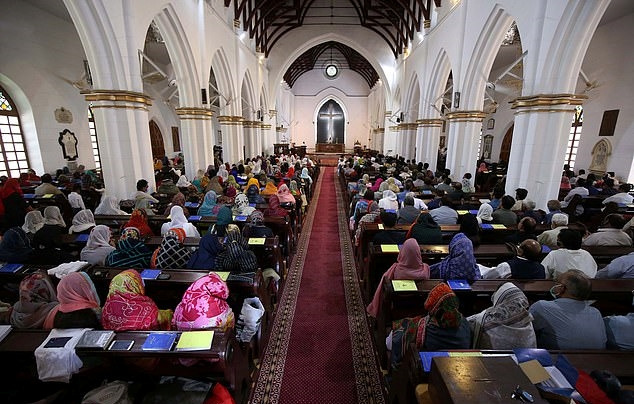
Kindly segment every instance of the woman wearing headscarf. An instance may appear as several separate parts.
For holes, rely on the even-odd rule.
[[[475,192],[475,189],[471,181],[472,175],[471,173],[466,173],[463,177],[462,181],[461,179],[462,191],[465,193],[471,193]]]
[[[187,237],[200,237],[200,234],[196,228],[193,224],[188,222],[183,212],[183,208],[180,206],[173,206],[170,211],[170,215],[171,221],[163,224],[161,228],[161,235],[163,235],[171,229],[176,228],[180,228],[184,230]]]
[[[10,178],[5,181],[3,186],[0,190],[0,197],[4,206],[4,220],[6,228],[23,225],[27,207],[18,180],[14,178]]]
[[[146,295],[142,278],[137,271],[131,269],[119,273],[112,279],[102,313],[102,325],[105,330],[128,331],[170,330],[173,313],[171,309],[160,311],[154,301]]]
[[[449,256],[437,263],[432,265],[430,269],[432,279],[464,279],[470,282],[481,278],[480,271],[475,259],[471,240],[464,233],[457,233],[452,239],[449,245]]]
[[[201,216],[216,216],[222,205],[217,204],[217,195],[214,190],[209,190],[205,195],[202,203],[198,210],[197,214]]]
[[[248,250],[248,244],[238,229],[236,230],[230,230],[227,232],[226,241],[224,245],[225,249],[216,257],[215,268],[219,271],[228,271],[230,272],[237,271],[241,273],[255,272],[259,266],[255,255],[252,251]]]
[[[429,213],[421,213],[414,224],[410,228],[406,236],[406,239],[413,238],[420,244],[442,244],[442,234],[440,226],[435,222]]]
[[[110,228],[104,225],[97,225],[91,230],[90,235],[85,247],[80,251],[80,259],[87,262],[92,265],[98,265],[103,266],[106,258],[110,253],[116,250],[110,243],[111,237],[111,232]]]
[[[393,323],[393,330],[391,338],[392,358],[393,367],[400,362],[409,344],[414,343],[419,351],[429,351],[459,349],[469,349],[471,345],[471,331],[468,323],[459,310],[459,302],[456,296],[448,285],[444,283],[440,283],[431,290],[424,304],[427,315],[399,320]]]
[[[143,238],[153,236],[154,234],[148,223],[147,214],[145,210],[139,209],[134,209],[129,220],[121,227],[124,229],[131,227],[136,228],[140,233],[140,237]]]
[[[181,175],[178,180],[176,184],[177,187],[180,188],[187,188],[191,186],[192,186],[192,184],[187,178],[185,175]]]
[[[257,178],[253,177],[251,177],[248,181],[246,187],[246,189],[247,189],[253,185],[257,187],[259,193],[260,184]],[[245,191],[246,194],[246,190]]]
[[[217,176],[219,176],[224,181],[226,181],[228,179],[229,173],[226,167],[226,166],[221,164],[218,169]]]
[[[246,191],[246,195],[250,204],[261,204],[266,203],[265,199],[260,195],[260,191],[258,186],[251,184],[253,185],[249,185]]]
[[[230,208],[226,206],[222,206],[218,212],[216,222],[211,229],[209,233],[215,234],[219,237],[225,237],[227,228],[233,221],[233,216],[232,212]]]
[[[247,216],[251,214],[256,208],[250,206],[247,196],[243,194],[238,194],[235,199],[234,205],[232,209],[232,213],[237,216]]]
[[[206,191],[212,190],[218,195],[223,195],[223,189],[221,183],[222,179],[218,176],[215,176],[210,179],[209,183],[205,189],[208,190]]]
[[[282,203],[286,203],[295,204],[295,198],[292,194],[291,196],[290,190],[286,184],[282,183],[278,188],[277,194],[279,202]]]
[[[173,269],[185,268],[191,256],[191,251],[184,246],[185,237],[185,231],[181,228],[172,228],[164,235],[160,245],[154,252],[152,258],[150,268]]]
[[[308,168],[304,167],[301,172],[300,177],[302,179],[309,182],[307,183],[310,185],[312,185],[313,180],[309,173]]]
[[[482,203],[484,204],[481,204],[478,210],[476,217],[479,224],[489,224],[493,222],[493,220],[492,216],[493,210],[492,206],[487,203]]]
[[[43,256],[50,253],[55,259],[55,263],[68,262],[70,257],[59,249],[63,246],[61,238],[63,234],[66,234],[66,225],[57,206],[47,206],[44,211],[44,226],[36,232],[33,238],[33,247]]]
[[[34,257],[34,250],[31,246],[29,238],[23,230],[19,227],[13,227],[5,232],[0,243],[0,261],[10,263],[17,263],[21,264],[30,262]]]
[[[520,289],[512,283],[506,282],[499,287],[492,297],[493,306],[479,313],[467,318],[473,334],[473,349],[493,349],[508,350],[516,348],[536,348],[536,337],[532,323],[533,317],[528,311],[529,305],[528,299]]]
[[[384,282],[392,280],[418,280],[429,279],[430,273],[429,265],[423,263],[419,246],[415,239],[407,239],[403,245],[399,253],[396,264],[395,262],[382,277],[376,290],[373,298],[366,310],[369,315],[376,318],[380,310],[380,306],[382,295]]]
[[[248,238],[252,237],[259,238],[274,237],[274,232],[263,224],[264,220],[264,214],[260,211],[254,210],[249,216],[248,221],[243,228],[243,237]]]
[[[220,242],[217,234],[210,232],[201,238],[198,249],[192,254],[186,266],[188,269],[196,269],[213,270],[215,267],[215,261],[217,256],[224,248]]]
[[[274,181],[269,179],[266,184],[265,189],[261,191],[261,195],[276,195],[277,193],[277,188],[275,185]]]
[[[138,229],[131,227],[124,229],[117,243],[116,250],[107,255],[105,261],[105,266],[118,267],[149,268],[153,251],[148,248],[140,238],[140,233]]]
[[[234,175],[229,175],[227,180],[225,182],[227,187],[231,186],[236,189],[236,190],[238,193],[241,189],[239,184],[237,183],[236,178]]]
[[[264,214],[266,216],[273,216],[284,217],[288,215],[288,211],[280,206],[280,202],[276,194],[269,197],[269,208],[265,209]]]
[[[80,211],[73,217],[72,224],[69,229],[68,233],[71,234],[88,233],[91,229],[95,227],[96,225],[93,213],[89,209],[85,209]]]
[[[394,211],[398,210],[398,204],[397,195],[393,191],[388,189],[383,192],[383,197],[379,201],[379,208],[386,210],[394,210]]]
[[[103,198],[100,203],[95,210],[94,215],[127,215],[127,213],[119,208],[119,203],[118,199],[114,196],[108,195]]]
[[[39,271],[35,273],[27,276],[20,282],[19,291],[19,299],[13,306],[10,316],[10,323],[14,328],[26,329],[30,328],[35,329],[52,329],[53,325],[52,321],[46,322],[48,315],[58,304],[55,288],[46,272]]]
[[[165,215],[169,215],[172,207],[176,206],[180,206],[183,210],[185,217],[189,216],[189,212],[187,208],[185,206],[186,200],[185,196],[182,192],[178,192],[172,199],[170,204],[168,204],[163,214]]]
[[[380,188],[380,187],[383,182],[384,181],[382,177],[378,177],[375,182],[374,184],[370,189],[374,192],[378,192]]]
[[[460,226],[459,231],[467,236],[471,241],[473,246],[476,247],[480,245],[480,227],[476,217],[468,212],[460,218]]]
[[[214,272],[200,278],[190,285],[184,294],[181,302],[177,305],[172,322],[176,329],[181,330],[194,330],[214,328],[219,328],[226,330],[233,328],[235,321],[233,312],[226,301],[229,295],[229,290],[226,283]]]
[[[32,238],[36,232],[44,226],[44,219],[40,210],[34,210],[27,213],[25,217],[24,223],[22,226],[23,231],[26,233],[28,237]]]
[[[59,304],[50,312],[45,321],[48,322],[52,318],[54,328],[101,328],[100,315],[100,300],[98,296],[94,285],[88,274],[84,272],[72,272],[61,279],[57,286],[57,297]]]
[[[291,180],[293,181],[290,181],[289,189],[291,194],[292,195],[296,197],[301,197],[302,194],[301,191],[300,191],[296,180]]]

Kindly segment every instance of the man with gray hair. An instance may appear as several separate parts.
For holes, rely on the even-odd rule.
[[[549,200],[547,203],[548,212],[546,215],[543,223],[546,224],[551,224],[553,214],[562,213],[561,210],[561,203],[557,200]]]
[[[545,245],[552,248],[557,247],[557,238],[561,230],[567,228],[568,222],[568,216],[563,213],[553,214],[551,226],[551,230],[545,231],[539,235],[537,240],[540,244]]]
[[[420,209],[417,209],[414,205],[414,197],[409,193],[405,198],[403,203],[403,207],[398,210],[398,219],[397,224],[411,224],[415,222],[417,218],[420,213]]]
[[[555,300],[551,301],[540,300],[534,303],[529,310],[533,317],[533,325],[536,335],[538,347],[548,349],[605,349],[607,340],[606,332],[601,313],[595,308],[587,304],[586,300],[591,294],[591,281],[582,271],[571,269],[557,276],[556,284],[549,290]]]

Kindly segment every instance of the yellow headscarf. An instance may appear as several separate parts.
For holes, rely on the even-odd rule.
[[[260,192],[263,195],[276,195],[277,193],[277,188],[272,180],[269,180],[266,185],[265,189]]]

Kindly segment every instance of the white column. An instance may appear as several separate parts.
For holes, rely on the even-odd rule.
[[[195,175],[198,169],[206,169],[211,160],[208,155],[213,144],[212,142],[211,123],[212,111],[208,109],[196,107],[183,107],[175,109],[180,119],[181,134],[183,143],[182,147],[185,164],[185,172],[188,178],[192,179]]]
[[[568,94],[541,94],[539,95],[518,97],[513,103],[512,107],[515,111],[515,123],[506,182],[506,192],[512,195],[517,187],[522,187],[529,191],[529,198],[536,202],[537,208],[546,209],[547,200],[557,199],[570,129],[575,107],[581,104],[586,97],[582,95]]]
[[[221,126],[221,130],[223,134],[223,153],[224,161],[232,164],[236,163],[241,159],[244,143],[242,125],[243,118],[239,116],[228,116],[219,116],[218,121]]]
[[[403,140],[402,147],[402,151],[401,155],[407,160],[415,158],[416,133],[417,127],[417,123],[403,123],[398,126],[401,128],[400,134]]]
[[[136,92],[120,90],[93,90],[85,94],[86,101],[91,102],[96,125],[99,129],[97,133],[102,161],[102,172],[107,194],[126,200],[136,189],[136,181],[142,178],[147,180],[152,190],[155,188],[151,142],[148,123],[149,119],[147,106],[151,105],[151,99],[145,94]]]
[[[421,119],[417,121],[418,125],[417,132],[417,150],[416,161],[418,162],[429,163],[431,169],[436,170],[439,145],[443,122],[445,122],[441,119]]]
[[[447,168],[451,170],[451,177],[456,180],[461,178],[467,172],[474,174],[476,169],[477,155],[477,148],[482,126],[482,122],[486,114],[481,111],[453,111],[446,115],[449,124],[447,144]]]

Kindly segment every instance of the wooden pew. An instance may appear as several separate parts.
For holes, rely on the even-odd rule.
[[[586,350],[571,350],[569,351],[549,351],[554,361],[559,354],[564,354],[573,366],[588,373],[598,369],[611,371],[624,384],[634,384],[634,351]],[[424,372],[420,356],[412,343],[406,351],[403,361],[400,366],[394,373],[389,390],[389,403],[414,404],[418,403],[414,392],[417,385],[429,382],[430,373]],[[511,355],[513,351],[475,350],[467,350],[461,352],[480,352],[484,355]]]
[[[144,351],[140,348],[150,332],[139,331],[117,332],[116,339],[135,340],[134,346],[128,351],[88,350],[77,350],[76,353],[82,358],[100,358],[103,362],[98,369],[103,378],[138,380],[145,380],[149,375],[164,376],[180,376],[198,378],[213,378],[224,383],[230,390],[238,404],[247,400],[250,387],[250,380],[247,353],[237,342],[232,331],[226,332],[215,330],[212,346],[211,350],[199,351]],[[14,360],[35,362],[34,351],[47,337],[50,332],[43,330],[29,330],[13,329],[5,339],[0,342],[0,356],[6,364]],[[13,367],[5,366],[2,371],[3,379],[10,380],[15,377]],[[145,359],[155,359],[159,361],[151,367],[135,366]],[[177,359],[199,359],[194,366],[184,366]]]

